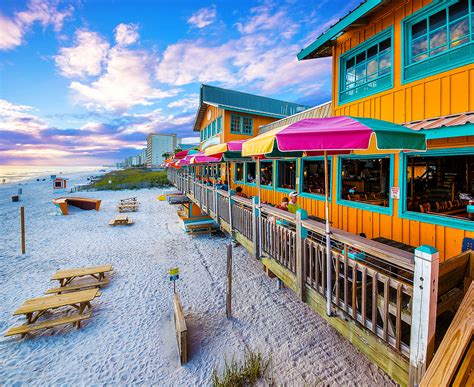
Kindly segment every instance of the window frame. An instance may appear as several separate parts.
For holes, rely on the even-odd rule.
[[[459,20],[452,22],[449,21],[449,7],[458,2],[458,0],[451,0],[440,2],[433,2],[403,19],[401,23],[402,30],[401,33],[402,38],[401,67],[401,83],[402,85],[448,71],[474,62],[474,55],[468,55],[464,58],[454,63],[449,63],[443,66],[429,64],[444,56],[448,56],[462,48],[472,45],[471,52],[474,53],[474,23],[472,23],[472,14],[474,11],[474,6],[472,0],[468,0],[468,8],[469,32],[467,36],[470,38],[469,42],[461,44],[454,48],[449,48],[450,43],[449,38],[449,25]],[[433,56],[414,63],[409,63],[411,56],[411,27],[421,21],[427,20],[427,52],[429,52],[429,34],[428,21],[430,17],[443,10],[446,10],[446,18],[447,34],[446,41],[447,49]],[[411,68],[423,64],[430,69],[420,70],[416,75],[408,76],[406,74],[407,68]]]
[[[425,152],[412,152],[400,153],[399,165],[399,169],[398,173],[399,177],[400,193],[400,198],[398,206],[398,214],[399,218],[421,222],[453,228],[461,229],[467,231],[474,231],[474,222],[468,219],[464,220],[410,211],[406,210],[407,200],[407,193],[406,188],[407,182],[407,178],[406,174],[408,162],[408,156],[420,156],[427,157],[434,156],[434,157],[445,156],[474,155],[474,147],[464,147],[462,148],[432,149]]]
[[[290,193],[294,191],[296,191],[297,187],[298,179],[298,169],[297,171],[298,165],[297,158],[287,158],[289,159],[283,158],[285,159],[280,159],[276,160],[276,169],[275,188],[277,192]],[[279,163],[282,162],[292,162],[290,161],[294,161],[295,165],[295,188],[293,189],[283,188],[279,187]]]
[[[253,136],[254,128],[254,120],[252,116],[244,116],[239,114],[231,113],[230,116],[230,133],[233,134],[238,134],[246,136]],[[249,119],[251,124],[251,132],[249,133],[244,133],[244,119]],[[233,130],[232,127],[232,121],[233,117],[238,117],[239,119],[239,127],[238,131]]]
[[[393,216],[393,200],[390,194],[390,188],[394,186],[394,154],[373,154],[371,155],[350,155],[338,156],[337,161],[337,170],[336,193],[336,204],[343,206],[355,208],[371,212]],[[360,160],[369,159],[373,159],[375,158],[389,158],[389,165],[390,171],[388,197],[388,207],[385,207],[371,204],[358,202],[342,199],[342,168],[343,160],[350,159]]]
[[[304,181],[304,161],[324,161],[324,156],[315,156],[313,157],[302,157],[300,163],[299,183],[300,182],[298,189],[298,193],[300,197],[318,200],[325,201],[325,194],[318,194],[306,192],[303,191]],[[332,156],[328,156],[329,170],[329,190],[328,201],[332,202],[333,175],[332,172],[334,157]]]
[[[339,56],[338,63],[338,89],[337,93],[338,97],[338,105],[342,105],[391,89],[394,87],[394,27],[393,25],[376,34],[370,38]],[[370,82],[389,76],[390,81],[387,85],[374,88],[373,89],[356,95],[343,97],[342,94],[348,90],[345,90],[346,64],[349,60],[356,57],[357,55],[367,51],[370,47],[387,39],[390,38],[391,42],[391,60],[390,73],[381,77],[375,79]]]

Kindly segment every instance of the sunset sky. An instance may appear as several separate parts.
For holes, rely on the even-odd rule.
[[[145,147],[146,135],[151,132],[175,133],[189,140],[196,135],[191,128],[198,101],[199,84],[204,83],[315,106],[330,99],[331,62],[329,58],[298,62],[295,55],[360,1],[270,1],[260,2],[238,1],[162,1],[154,0],[115,1],[103,0],[61,1],[33,0],[28,2],[3,0],[0,6],[0,164],[25,165],[95,165],[119,161]]]

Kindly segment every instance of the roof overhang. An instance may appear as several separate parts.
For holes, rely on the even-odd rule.
[[[367,16],[380,6],[384,4],[387,0],[367,0],[354,9],[318,37],[315,41],[300,51],[300,52],[297,56],[298,60],[303,60],[324,57],[332,56],[332,48],[335,44],[337,38],[350,28],[357,27],[362,25],[366,22],[362,19]]]

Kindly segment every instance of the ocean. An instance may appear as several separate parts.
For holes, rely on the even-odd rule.
[[[49,175],[65,175],[80,172],[97,171],[102,168],[98,166],[73,166],[75,167],[67,166],[20,166],[0,165],[0,184],[7,184],[43,177],[49,177]],[[107,169],[104,166],[103,169]]]

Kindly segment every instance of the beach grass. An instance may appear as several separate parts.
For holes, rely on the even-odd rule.
[[[134,189],[169,186],[169,183],[166,171],[153,171],[143,168],[131,168],[129,169],[119,170],[110,172],[104,175],[97,181],[90,185],[88,188],[98,190],[111,190]]]
[[[258,380],[264,377],[267,371],[270,362],[270,358],[266,358],[259,352],[246,352],[241,362],[237,361],[234,357],[229,363],[226,358],[224,361],[224,369],[221,377],[218,376],[217,368],[214,368],[212,376],[212,385],[215,387],[251,386],[255,384]]]

